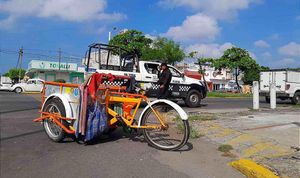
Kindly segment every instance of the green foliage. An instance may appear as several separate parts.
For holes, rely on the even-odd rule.
[[[54,81],[54,82],[65,83],[67,82],[63,79],[57,79],[55,80]]]
[[[207,95],[207,97],[216,98],[231,98],[238,97],[236,98],[245,97],[252,97],[252,94],[236,93],[230,93],[214,92],[208,92]]]
[[[27,72],[23,69],[11,68],[13,69],[11,69],[4,75],[10,78],[11,80],[15,82],[18,81],[19,77],[20,74],[20,79],[23,79],[24,75],[25,77],[25,72]]]
[[[216,116],[212,115],[191,115],[193,116],[189,116],[188,120],[191,121],[201,121],[216,120],[217,119]]]
[[[204,135],[199,132],[199,131],[194,128],[195,127],[190,126],[190,138],[194,139],[204,136]]]
[[[240,73],[239,72],[243,72],[244,76],[243,80],[245,84],[252,84],[252,82],[259,79],[260,66],[258,65],[254,59],[250,57],[249,53],[247,50],[235,47],[226,50],[222,56],[218,59],[213,61],[213,65],[216,69],[227,68],[231,69],[232,70],[238,69],[238,74]],[[236,82],[239,87],[237,80],[237,76],[236,78]]]
[[[260,66],[260,71],[265,71],[270,70],[270,68],[266,66]]]
[[[110,45],[115,45],[127,50],[128,52],[125,54],[123,55],[137,54],[139,58],[140,56],[141,58],[142,52],[145,48],[149,48],[152,41],[151,39],[145,37],[145,36],[142,32],[135,30],[129,30],[124,33],[120,34],[119,34],[113,37],[109,42]]]
[[[143,50],[141,58],[144,60],[160,60],[167,63],[172,64],[176,63],[174,62],[179,62],[183,60],[185,56],[184,52],[183,51],[180,47],[180,44],[176,43],[172,40],[165,38],[157,38],[157,39],[153,41],[151,48],[143,48]]]

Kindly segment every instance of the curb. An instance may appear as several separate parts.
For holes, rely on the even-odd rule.
[[[233,167],[242,173],[248,178],[280,178],[273,173],[273,172],[266,168],[250,160],[244,159],[239,159],[241,160],[234,161],[229,163],[229,165]]]

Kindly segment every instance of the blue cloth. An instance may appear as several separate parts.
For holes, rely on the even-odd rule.
[[[102,105],[97,102],[95,102],[95,104],[87,107],[87,127],[85,137],[85,141],[89,141],[95,138],[103,133],[107,127],[107,117],[105,107],[105,105]]]

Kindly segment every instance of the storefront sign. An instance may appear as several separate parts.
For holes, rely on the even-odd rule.
[[[28,65],[28,69],[34,68],[37,69],[54,70],[64,70],[73,71],[77,71],[77,64],[75,63],[66,63],[60,62],[62,63],[57,62],[45,61],[32,60]]]

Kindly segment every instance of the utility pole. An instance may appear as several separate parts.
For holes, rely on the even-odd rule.
[[[18,60],[17,68],[19,68],[19,83],[21,80],[21,75],[22,63],[23,51],[23,47],[21,47],[19,51],[19,55]]]
[[[62,52],[60,47],[58,52],[59,54],[59,71],[60,69],[61,58],[61,54]]]

